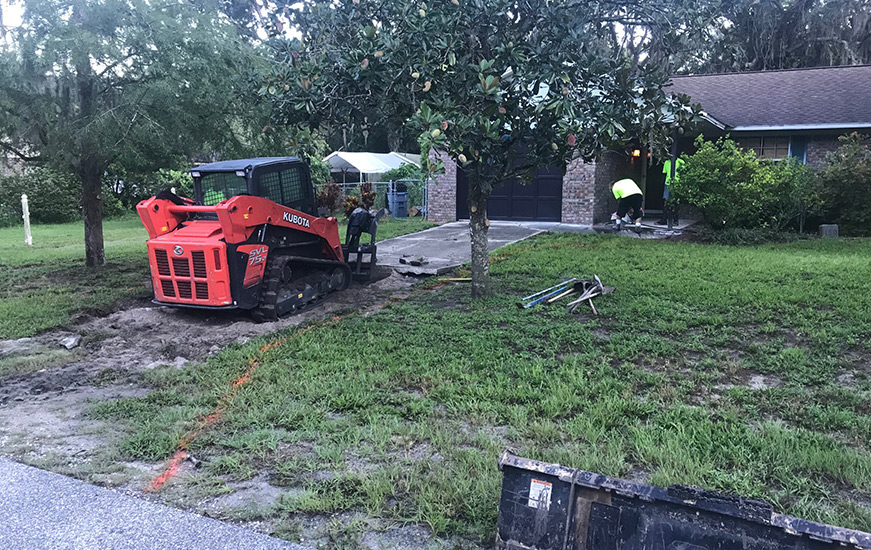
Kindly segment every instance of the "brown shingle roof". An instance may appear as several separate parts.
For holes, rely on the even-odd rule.
[[[735,130],[780,126],[795,127],[829,125],[833,128],[854,128],[859,125],[871,125],[871,65],[835,67],[673,77],[667,91],[688,94],[694,103],[700,103],[705,112],[729,128]]]

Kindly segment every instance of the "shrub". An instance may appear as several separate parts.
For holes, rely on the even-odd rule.
[[[371,209],[375,202],[376,198],[376,193],[372,186],[371,182],[366,182],[360,185],[361,201],[362,207],[367,210]]]
[[[331,213],[335,213],[338,209],[341,195],[341,190],[339,185],[336,182],[332,181],[330,183],[320,188],[316,195],[318,206],[325,209]]]
[[[397,168],[392,169],[382,174],[379,179],[382,181],[394,181],[406,179],[420,180],[424,178],[426,174],[418,167],[412,164],[405,164]]]
[[[0,177],[0,225],[16,225],[22,223],[21,194],[28,194],[31,223],[63,223],[80,219],[81,215],[80,201],[81,195],[81,186],[76,177],[43,167],[26,168],[24,173]]]
[[[803,230],[804,219],[817,207],[819,200],[816,194],[817,183],[810,169],[791,158],[776,162],[759,160],[753,151],[743,151],[731,140],[721,138],[714,142],[705,140],[700,135],[696,141],[697,153],[681,156],[686,162],[679,181],[670,185],[673,196],[680,202],[694,206],[700,211],[707,225],[713,228],[771,228],[779,231],[791,226]]]
[[[360,207],[360,201],[359,197],[355,196],[347,196],[343,204],[343,208],[347,218],[351,215],[355,209]]]
[[[760,161],[761,167],[770,169],[770,177],[771,185],[768,189],[769,198],[765,207],[766,221],[765,225],[779,231],[789,228],[803,232],[808,218],[817,215],[820,211],[822,200],[819,192],[820,188],[819,179],[811,169],[794,158],[790,157],[776,162],[770,161]]]
[[[838,223],[843,234],[848,235],[871,235],[871,213],[866,206],[871,198],[871,149],[869,145],[871,138],[855,133],[839,138],[841,145],[838,150],[828,155],[824,166],[820,171],[820,193],[822,197],[824,215],[827,220]]]
[[[331,178],[330,165],[315,157],[311,157],[309,160],[312,184],[316,187],[320,187],[328,185],[332,180]]]

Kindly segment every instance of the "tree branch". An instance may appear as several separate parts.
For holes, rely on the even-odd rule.
[[[4,149],[8,153],[10,153],[22,160],[29,162],[38,162],[45,160],[40,156],[31,156],[21,152],[17,149],[6,143],[0,142],[0,148]]]

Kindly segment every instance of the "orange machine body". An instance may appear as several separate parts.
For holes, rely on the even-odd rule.
[[[319,238],[322,259],[344,261],[337,220],[332,217],[320,218],[278,204],[266,198],[247,195],[239,195],[212,206],[200,206],[187,199],[180,205],[170,200],[153,197],[137,204],[137,211],[149,235],[148,252],[155,298],[157,302],[175,305],[210,308],[254,307],[250,300],[239,299],[243,291],[261,284],[269,248],[262,240],[269,227],[302,232]]]

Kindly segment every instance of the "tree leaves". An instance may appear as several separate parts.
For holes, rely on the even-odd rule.
[[[664,116],[687,102],[673,101],[660,90],[666,75],[661,71],[625,67],[622,54],[613,55],[603,29],[614,20],[652,21],[676,3],[660,0],[636,9],[594,3],[581,10],[575,5],[532,0],[519,4],[503,0],[475,0],[459,7],[448,3],[427,4],[393,1],[336,5],[326,11],[321,4],[312,0],[294,5],[293,18],[303,35],[301,56],[315,61],[325,80],[316,97],[292,89],[281,93],[277,105],[295,106],[305,97],[304,113],[280,109],[285,120],[321,126],[363,121],[412,128],[424,147],[432,146],[456,159],[462,153],[467,160],[467,173],[474,188],[479,177],[506,178],[525,174],[544,164],[563,162],[578,152],[589,157],[604,146],[618,146],[640,136],[660,138],[664,149],[671,132]],[[302,67],[278,61],[278,74],[302,72]],[[452,127],[435,138],[431,134],[443,120],[452,120]],[[651,132],[656,123],[668,127],[662,132]],[[373,58],[375,51],[384,51],[383,57]],[[369,59],[364,71],[360,70],[363,59]],[[549,144],[560,144],[555,152]],[[671,117],[681,124],[686,119]]]

